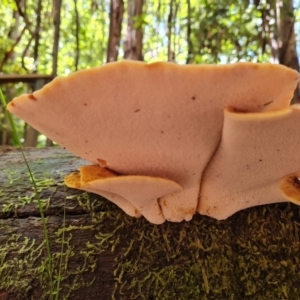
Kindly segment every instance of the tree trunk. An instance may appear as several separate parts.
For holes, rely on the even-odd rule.
[[[296,46],[295,28],[294,27],[295,23],[295,19],[293,5],[293,1],[291,0],[284,1],[276,0],[275,2],[274,13],[276,22],[275,24],[274,31],[271,36],[272,53],[273,61],[282,64],[295,70],[299,73],[299,63]],[[296,103],[300,102],[300,96],[299,85],[295,91],[292,103]]]
[[[78,8],[77,4],[77,0],[74,0],[75,20],[75,39],[76,41],[75,60],[74,64],[76,72],[78,69],[79,62],[80,50],[80,40],[79,36],[80,26],[80,21]]]
[[[175,46],[173,30],[175,30],[176,25],[177,11],[180,3],[176,3],[178,2],[175,0],[171,0],[169,4],[169,11],[167,23],[168,25],[168,31],[167,35],[168,39],[168,45],[167,49],[168,61],[175,62],[176,59],[175,54]],[[186,38],[188,39],[191,37],[190,36]]]
[[[191,37],[192,30],[191,25],[192,27],[191,17],[192,13],[191,2],[190,0],[187,0],[187,49],[188,51],[187,55],[186,64],[189,64],[193,62],[193,58],[194,52],[193,45]]]
[[[25,147],[36,147],[38,143],[38,139],[39,133],[37,130],[32,127],[28,125],[26,125],[25,128],[24,146]]]
[[[12,131],[7,117],[5,113],[5,108],[0,106],[0,115],[1,113],[3,117],[0,118],[2,124],[0,127],[1,145],[1,146],[10,145],[10,140]]]
[[[33,57],[34,61],[33,68],[33,73],[37,73],[38,68],[39,52],[40,38],[41,26],[41,22],[42,8],[43,8],[42,4],[42,0],[38,0],[37,8],[36,13],[36,24],[34,34],[34,42]]]
[[[243,211],[224,221],[219,221],[196,214],[191,222],[171,223],[167,222],[162,225],[151,225],[144,219],[135,219],[126,215],[114,205],[101,197],[65,187],[63,183],[64,175],[75,170],[86,162],[61,149],[52,147],[48,149],[26,149],[25,154],[34,175],[47,221],[53,264],[52,280],[55,284],[60,275],[61,279],[59,299],[184,299],[299,299],[300,266],[298,262],[300,255],[300,211],[297,206],[289,204],[262,206]],[[46,257],[41,218],[37,205],[37,199],[28,176],[27,170],[19,150],[6,149],[0,151],[0,299],[49,299],[49,270],[46,263]]]
[[[53,50],[52,65],[52,75],[54,78],[57,74],[58,59],[59,45],[60,30],[61,16],[61,10],[62,0],[53,0],[53,14],[54,34]]]
[[[143,23],[141,19],[143,10],[144,0],[128,0],[128,22],[127,33],[126,38],[124,42],[124,58],[132,60],[143,60],[142,47],[143,49],[143,32],[142,25]]]
[[[110,62],[117,61],[120,44],[121,33],[122,29],[122,24],[124,9],[124,4],[123,0],[111,0],[110,5],[110,23],[109,36],[107,54],[107,62]]]

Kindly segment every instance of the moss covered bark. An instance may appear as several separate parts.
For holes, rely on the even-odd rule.
[[[62,279],[59,299],[239,299],[300,299],[300,277],[299,208],[291,204],[273,205],[249,209],[238,213],[225,221],[217,221],[210,218],[196,215],[191,222],[167,223],[158,226],[150,224],[145,219],[134,219],[127,216],[115,206],[101,197],[66,188],[62,182],[65,174],[76,169],[83,161],[72,156],[62,149],[27,149],[26,153],[38,184],[47,218],[53,262],[52,279],[57,282],[59,275]],[[35,196],[28,178],[27,171],[18,150],[0,152],[0,299],[49,299],[49,273],[47,269],[42,227]],[[66,210],[65,224],[63,214],[64,206]],[[63,252],[61,248],[63,233],[64,235]]]

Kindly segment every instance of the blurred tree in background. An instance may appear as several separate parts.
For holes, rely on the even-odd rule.
[[[30,92],[41,87],[48,80],[39,78],[25,82],[21,80],[12,82],[5,75],[14,75],[41,74],[55,76],[68,74],[79,69],[98,66],[108,62],[124,59],[143,60],[147,62],[162,61],[171,61],[182,64],[191,63],[228,63],[241,61],[281,63],[294,69],[299,70],[297,46],[300,13],[299,2],[290,0],[162,0],[14,0],[0,0],[0,85],[8,100],[23,92]],[[47,145],[52,144],[21,121],[17,120],[20,134],[26,146]],[[9,127],[4,115],[4,110],[0,106],[0,144],[5,145],[12,143]],[[299,95],[297,89],[293,102],[299,102]]]

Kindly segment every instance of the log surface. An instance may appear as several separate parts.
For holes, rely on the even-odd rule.
[[[224,221],[219,221],[196,214],[191,222],[171,223],[167,222],[162,225],[151,225],[144,218],[138,219],[130,218],[114,205],[99,196],[68,188],[63,183],[64,176],[87,162],[59,148],[37,149],[25,149],[25,154],[35,178],[47,223],[52,257],[52,272],[48,267],[41,216],[34,191],[21,152],[15,149],[0,150],[0,299],[50,299],[50,281],[56,286],[58,278],[61,278],[59,299],[238,299],[298,299],[300,295],[300,260],[299,208],[289,203],[257,207],[242,211]]]

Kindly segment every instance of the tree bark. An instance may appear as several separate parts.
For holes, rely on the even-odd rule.
[[[295,28],[294,27],[295,23],[295,19],[293,5],[293,1],[291,0],[284,1],[276,0],[275,2],[274,13],[276,21],[274,31],[271,36],[271,45],[273,61],[282,64],[295,70],[299,73],[299,63],[296,46]],[[296,103],[300,102],[300,96],[299,85],[295,91],[292,103]]]
[[[41,23],[42,7],[42,0],[38,0],[37,8],[36,13],[36,24],[34,34],[34,42],[33,57],[34,61],[33,68],[33,73],[37,73],[38,67],[39,51],[40,39]]]
[[[144,0],[128,0],[128,18],[127,33],[126,38],[124,42],[124,58],[132,60],[143,60],[142,47],[143,49],[143,30],[141,22],[137,22],[137,18],[141,17],[143,10]]]
[[[263,206],[245,210],[224,221],[219,221],[196,214],[191,222],[171,223],[167,222],[161,225],[152,225],[142,218],[136,219],[127,216],[118,208],[100,196],[68,188],[63,185],[63,176],[75,170],[86,162],[61,149],[52,147],[48,149],[25,149],[25,155],[34,175],[46,217],[53,263],[52,279],[55,284],[58,277],[62,278],[59,299],[222,299],[298,299],[300,295],[299,289],[300,271],[298,260],[300,256],[300,211],[298,206],[287,204]],[[41,220],[36,197],[20,152],[14,148],[0,151],[0,299],[49,299],[49,273],[45,262],[46,258]]]
[[[192,26],[191,22],[192,14],[191,1],[189,0],[187,0],[187,49],[188,51],[187,55],[186,64],[189,64],[193,62],[193,57],[194,53],[192,39],[191,40]]]
[[[121,35],[124,10],[124,4],[123,0],[111,0],[110,5],[110,21],[109,36],[107,54],[107,62],[110,62],[117,61],[118,57]]]
[[[80,52],[80,44],[79,33],[80,27],[79,14],[77,4],[77,0],[74,0],[75,19],[75,34],[76,46],[75,57],[75,61],[74,66],[75,64],[75,69],[77,72],[78,68]]]
[[[168,46],[167,51],[168,57],[168,61],[174,62],[176,58],[175,57],[175,44],[173,41],[174,37],[173,34],[173,32],[175,25],[179,3],[178,4],[176,0],[171,0],[169,6],[169,11],[167,23],[168,25],[168,31],[167,35],[168,39]],[[187,38],[189,41],[190,35]],[[188,11],[190,8],[191,7],[188,7]],[[173,46],[172,43],[172,41],[173,42]]]
[[[25,128],[24,146],[27,147],[36,147],[38,143],[38,139],[39,133],[37,130],[32,127],[28,125],[26,125]]]
[[[57,74],[58,56],[59,46],[60,28],[61,18],[60,12],[61,14],[61,8],[62,0],[53,0],[53,14],[54,34],[53,50],[52,65],[52,76],[54,76],[54,78]]]

